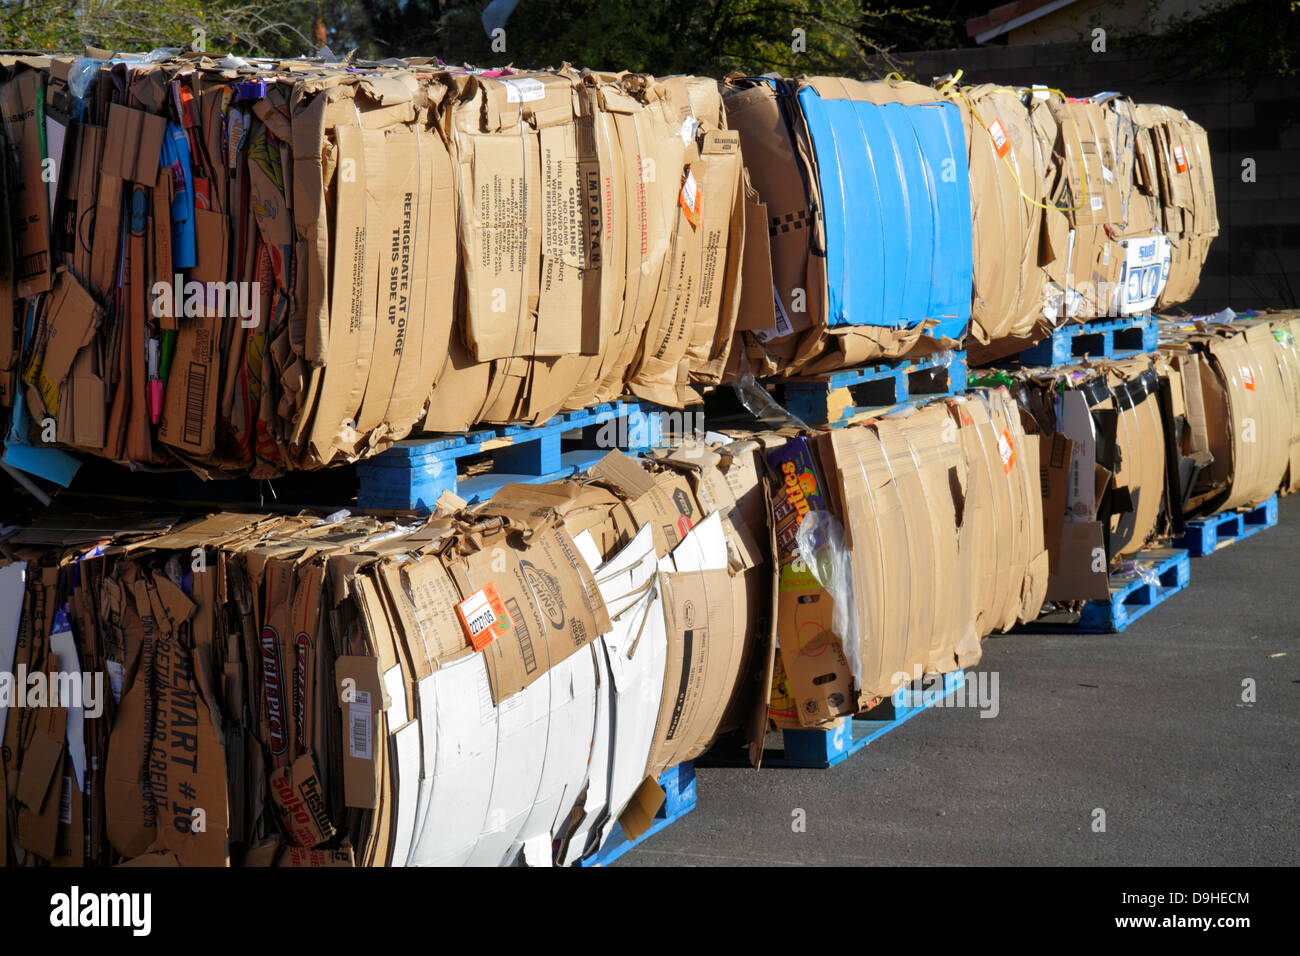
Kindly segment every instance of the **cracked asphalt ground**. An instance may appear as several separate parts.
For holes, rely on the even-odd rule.
[[[999,713],[983,719],[976,708],[932,708],[828,770],[698,769],[698,808],[619,859],[615,865],[1296,865],[1300,856],[1300,494],[1281,500],[1279,525],[1205,558],[1191,559],[1191,585],[1118,635],[1021,634],[988,638],[978,669],[998,674]],[[1243,702],[1244,680],[1254,680],[1255,703]],[[805,812],[806,831],[794,832],[797,809]],[[1092,829],[1097,809],[1104,811],[1105,832]]]

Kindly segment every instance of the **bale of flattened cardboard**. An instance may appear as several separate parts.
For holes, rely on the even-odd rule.
[[[1159,376],[1149,357],[1052,369],[1026,369],[1016,373],[1013,391],[1029,422],[1030,440],[1038,443],[1043,467],[1041,486],[1044,528],[1050,567],[1047,600],[1055,602],[1106,598],[1108,573],[1115,563],[1134,556],[1164,528],[1167,478],[1166,425]]]
[[[744,323],[735,352],[756,375],[816,373],[870,361],[955,347],[964,337],[969,318],[971,261],[969,179],[958,110],[933,90],[912,83],[872,82],[826,77],[788,79],[729,77],[724,99],[729,126],[739,131],[746,169],[766,213],[774,308],[760,311],[768,324]]]
[[[1159,181],[1159,204],[1155,222],[1172,243],[1172,258],[1168,278],[1156,307],[1164,309],[1190,298],[1195,291],[1210,243],[1220,231],[1207,135],[1204,129],[1180,111],[1166,106],[1145,104],[1137,107],[1134,115],[1139,126],[1145,129],[1150,142],[1149,173]]]
[[[647,828],[664,797],[655,780],[664,769],[696,756],[748,710],[750,646],[766,585],[765,555],[755,534],[764,510],[754,447],[680,448],[644,465],[613,452],[587,480],[511,486],[473,510],[446,499],[432,516],[407,525],[367,517],[219,514],[146,533],[92,534],[75,545],[46,528],[20,532],[0,576],[5,603],[0,660],[26,672],[98,673],[105,687],[96,707],[2,708],[7,804],[17,825],[4,841],[7,853],[61,862],[205,865],[425,865],[571,862],[598,850],[617,822],[632,834]]]
[[[1051,250],[1043,235],[1048,179],[1047,168],[1053,157],[1036,135],[1018,90],[984,83],[968,88],[950,86],[943,89],[961,108],[970,166],[973,245],[973,278],[970,350],[1009,338],[1029,338],[1044,311],[1045,250]]]
[[[1019,411],[1002,388],[922,406],[907,413],[817,434],[763,434],[772,512],[772,545],[777,562],[771,696],[767,715],[777,727],[825,726],[871,707],[898,688],[926,674],[945,673],[979,662],[982,637],[1038,616],[1048,578],[1038,481],[1038,449],[1025,433]]]
[[[1194,377],[1184,371],[1184,385],[1190,396],[1199,391],[1201,423],[1197,430],[1211,459],[1199,473],[1184,505],[1188,518],[1259,504],[1290,482],[1291,449],[1295,430],[1294,363],[1289,347],[1275,337],[1275,325],[1265,320],[1252,322],[1175,324],[1162,323],[1160,351],[1198,374]],[[1285,340],[1289,322],[1280,327]]]
[[[976,271],[970,348],[974,364],[984,364],[1028,348],[1062,323],[1148,312],[1157,304],[1185,300],[1193,293],[1208,246],[1218,229],[1204,132],[1175,110],[1137,104],[1117,93],[1078,99],[1039,86],[1022,91],[988,86],[962,88],[946,82],[942,91],[962,104],[971,156]],[[1038,300],[1005,305],[1014,273],[1001,266],[1006,248],[1022,248],[1020,289],[1037,294]],[[1033,145],[1032,156],[1021,146],[1026,126]],[[1021,212],[1029,214],[1030,223],[1016,222],[1016,195]],[[1193,173],[1187,157],[1194,155],[1199,166]],[[1178,152],[1170,144],[1180,136]]]
[[[746,212],[753,200],[715,82],[699,78],[578,72],[475,74],[416,65],[257,60],[235,65],[196,54],[168,60],[6,57],[0,64],[5,137],[17,164],[5,202],[4,269],[22,307],[4,320],[16,333],[0,355],[7,378],[0,399],[21,386],[32,429],[54,422],[56,443],[123,461],[263,476],[357,459],[421,431],[462,430],[475,421],[530,422],[629,394],[674,407],[698,399],[696,384],[717,384],[725,373],[739,309]]]
[[[737,316],[745,209],[738,135],[729,131],[715,82],[697,78],[567,72],[470,78],[449,109],[449,126],[456,173],[465,305],[463,345],[451,342],[448,364],[437,382],[425,426],[433,431],[474,421],[540,420],[563,408],[578,408],[619,397],[626,389],[643,398],[673,406],[695,398],[691,382],[717,383],[725,366]]]

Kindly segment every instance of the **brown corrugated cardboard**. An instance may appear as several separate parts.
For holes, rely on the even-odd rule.
[[[462,597],[461,609],[492,589],[504,607],[508,621],[501,624],[502,634],[484,648],[495,703],[534,683],[548,669],[574,653],[608,629],[608,617],[588,568],[581,560],[568,533],[561,526],[537,529],[525,543],[513,540],[503,531],[487,532],[476,543],[476,550],[448,566]]]
[[[657,553],[661,556],[669,553],[688,533],[701,516],[699,505],[685,475],[672,471],[666,471],[656,476],[642,469],[635,461],[619,451],[612,451],[590,468],[589,473],[594,480],[625,498],[637,525],[651,525]]]
[[[44,76],[36,69],[23,69],[12,79],[0,86],[0,110],[6,137],[18,160],[19,180],[11,184],[7,201],[14,240],[14,280],[16,293],[22,298],[51,289],[50,213],[48,188],[43,165],[41,118],[37,108]]]

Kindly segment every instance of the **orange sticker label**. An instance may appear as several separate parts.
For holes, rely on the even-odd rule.
[[[1016,450],[1012,441],[1008,430],[1004,430],[998,438],[998,449],[1004,470],[1004,474],[1009,474],[1016,463],[1017,457]]]
[[[1011,147],[1010,139],[1004,126],[999,118],[995,118],[993,122],[987,127],[998,157],[1003,158],[1007,155]]]
[[[494,584],[490,582],[456,605],[457,613],[474,649],[480,651],[495,639],[511,629],[513,623]]]
[[[1254,392],[1256,388],[1254,373],[1251,367],[1244,365],[1240,367],[1240,372],[1245,389]]]
[[[685,213],[687,219],[694,227],[698,228],[700,221],[701,206],[702,202],[697,182],[692,171],[688,169],[679,196],[679,204]]]
[[[1173,150],[1177,171],[1185,174],[1188,170],[1188,166],[1186,156],[1184,149],[1181,145],[1174,145]]]

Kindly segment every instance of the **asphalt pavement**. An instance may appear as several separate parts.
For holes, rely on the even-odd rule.
[[[987,691],[997,674],[997,716],[982,717],[980,707],[933,707],[829,770],[699,768],[697,809],[621,858],[616,865],[1297,865],[1300,853],[1300,494],[1281,500],[1279,524],[1205,558],[1192,559],[1190,586],[1117,635],[1019,634],[988,638],[980,666]]]

